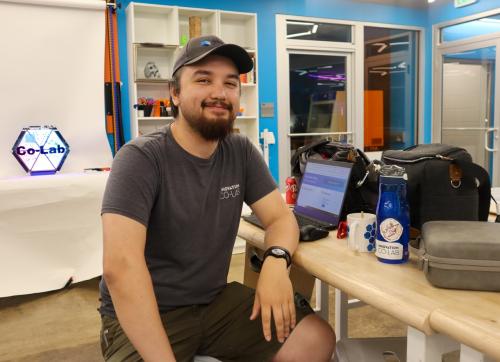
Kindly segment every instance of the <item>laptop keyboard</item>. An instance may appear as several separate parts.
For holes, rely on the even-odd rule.
[[[297,221],[299,228],[308,225],[312,225],[318,227],[325,227],[325,224],[321,223],[318,222],[312,219],[310,219],[301,215],[295,214],[294,212],[294,215]]]
[[[294,213],[294,215],[297,221],[299,228],[308,225],[313,225],[317,227],[320,227],[325,228],[325,224],[320,223],[316,221]],[[243,219],[252,224],[257,226],[261,228],[263,228],[262,224],[255,214],[251,213],[253,214],[247,215],[243,215]]]

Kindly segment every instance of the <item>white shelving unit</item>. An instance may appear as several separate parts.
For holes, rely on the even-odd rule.
[[[226,42],[238,44],[247,50],[257,65],[257,23],[256,14],[225,11],[139,3],[131,2],[126,8],[127,28],[127,53],[129,61],[129,94],[131,130],[132,137],[151,132],[171,122],[173,117],[139,117],[138,111],[132,107],[140,97],[161,98],[169,98],[168,81],[171,74],[176,53],[189,39],[189,17],[196,16],[201,18],[201,35],[216,35]],[[247,75],[242,83],[241,102],[242,114],[235,120],[235,127],[240,133],[244,134],[258,146],[259,140],[258,84],[258,71],[254,70]],[[147,79],[144,73],[144,68],[148,61],[153,61],[157,67],[161,76],[160,79]]]

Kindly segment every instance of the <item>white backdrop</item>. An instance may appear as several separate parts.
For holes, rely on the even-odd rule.
[[[0,298],[14,295],[34,293],[63,288],[69,281],[78,282],[102,275],[102,237],[100,213],[103,191],[109,172],[97,172],[93,173],[63,174],[57,175],[0,179]]]
[[[0,134],[0,179],[23,175],[24,171],[12,154],[11,150],[22,128],[31,125],[55,125],[69,144],[70,152],[62,168],[61,173],[82,172],[84,168],[107,167],[111,164],[112,156],[105,132],[104,111],[104,60],[105,38],[105,2],[93,0],[0,0],[0,123],[2,127]]]
[[[98,276],[102,273],[102,236],[100,218],[100,207],[104,188],[108,173],[83,173],[84,168],[107,167],[111,165],[112,155],[105,133],[104,92],[105,2],[93,0],[0,0],[0,157],[0,297],[39,292],[61,288],[70,280],[76,282]],[[22,128],[31,125],[55,125],[69,144],[70,152],[59,175],[28,177],[10,152]]]

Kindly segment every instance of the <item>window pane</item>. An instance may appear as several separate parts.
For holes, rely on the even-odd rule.
[[[463,23],[452,25],[441,29],[441,42],[447,42],[470,38],[476,36],[489,34],[497,32],[500,32],[500,14],[471,21]]]
[[[309,40],[339,42],[351,42],[352,36],[351,25],[346,25],[327,23],[313,22],[297,21],[287,20],[287,39]]]
[[[290,54],[289,58],[290,72],[289,76],[290,82],[290,115],[291,151],[304,144],[312,141],[317,136],[293,136],[293,134],[300,134],[342,132],[347,132],[347,106],[346,83],[346,56],[339,56],[308,54]]]
[[[416,140],[417,99],[418,37],[417,31],[371,27],[365,27],[365,78],[364,101],[364,145],[366,151],[377,151],[387,149],[401,149],[415,144]]]

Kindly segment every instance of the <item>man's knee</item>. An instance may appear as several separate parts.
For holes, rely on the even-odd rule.
[[[312,346],[315,346],[320,349],[327,350],[331,350],[330,356],[332,354],[335,347],[335,343],[336,339],[335,333],[333,329],[328,322],[315,315],[311,315],[303,320],[307,324],[304,324],[304,336]]]
[[[332,358],[335,348],[335,334],[332,328],[327,322],[312,313],[306,317],[298,324],[277,354],[273,360],[276,361],[303,361],[305,360],[313,362],[328,361]]]

